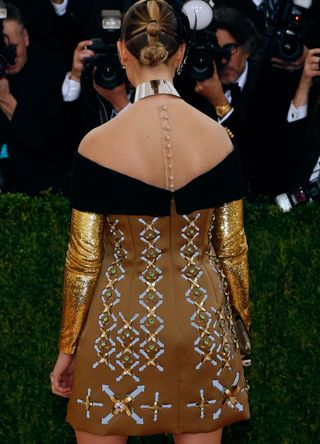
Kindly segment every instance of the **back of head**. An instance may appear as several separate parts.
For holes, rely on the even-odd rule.
[[[121,37],[130,53],[143,65],[155,66],[166,62],[179,48],[181,42],[180,28],[179,19],[174,9],[164,0],[140,0],[129,8],[124,18]]]

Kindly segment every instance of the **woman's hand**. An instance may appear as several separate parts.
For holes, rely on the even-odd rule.
[[[60,352],[52,373],[50,374],[51,378],[52,393],[66,398],[70,398],[71,392],[73,379],[73,375],[75,360],[75,356],[73,355],[67,354]]]

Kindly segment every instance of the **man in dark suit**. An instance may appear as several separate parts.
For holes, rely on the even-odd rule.
[[[103,29],[102,11],[107,10],[119,10],[124,13],[135,0],[94,0],[89,4],[84,0],[51,0],[56,11],[60,18],[65,16],[73,19],[77,27],[79,39],[74,49],[72,60],[69,64],[62,88],[64,102],[68,104],[73,120],[72,126],[75,130],[72,145],[75,149],[84,135],[93,128],[102,124],[109,120],[125,107],[129,102],[125,80],[124,71],[119,67],[117,79],[114,84],[109,86],[109,82],[99,76],[96,69],[99,65],[99,73],[103,73],[108,60],[100,61],[91,59],[98,54],[103,55],[104,50],[100,49],[96,54],[92,45],[98,46],[92,39],[103,39],[107,36],[109,43],[116,43],[117,37],[116,32],[112,39],[110,33],[106,33]],[[117,59],[116,48],[114,54]]]
[[[290,149],[289,132],[287,119],[288,107],[299,82],[300,74],[298,67],[290,63],[278,68],[269,63],[258,64],[252,60],[252,52],[248,43],[253,34],[246,18],[240,12],[230,8],[221,7],[216,9],[217,24],[218,30],[216,35],[220,46],[235,45],[231,47],[231,57],[221,61],[221,69],[215,71],[212,77],[187,88],[185,98],[198,108],[218,121],[227,128],[240,149],[248,185],[248,190],[254,196],[258,194],[267,194],[273,197],[287,189],[291,180],[290,164],[292,158],[295,154]]]
[[[288,155],[289,162],[288,167],[290,174],[287,188],[282,191],[289,192],[297,190],[301,187],[308,187],[310,181],[315,181],[320,179],[320,77],[320,47],[309,50],[299,84],[292,101],[288,113],[288,119],[287,134],[288,140],[287,145],[289,154]],[[320,193],[316,198],[320,201]]]
[[[222,7],[216,9],[215,13],[217,30],[216,35],[217,41],[222,51],[222,60],[214,64],[214,71],[212,76],[204,80],[195,82],[188,77],[188,72],[184,73],[182,79],[177,82],[177,87],[185,100],[226,127],[228,132],[240,148],[244,166],[247,167],[246,149],[250,135],[250,123],[248,115],[250,101],[260,77],[260,64],[254,60],[254,55],[259,47],[260,37],[251,20],[235,9]]]
[[[34,43],[30,43],[28,32],[24,26],[19,10],[8,2],[7,6],[7,19],[3,20],[3,32],[6,42],[15,46],[16,52],[14,63],[8,66],[5,74],[0,80],[0,146],[4,144],[8,147],[9,162],[12,172],[12,186],[11,191],[16,191],[34,194],[49,187],[60,188],[64,179],[67,153],[67,131],[64,127],[65,120],[62,113],[63,103],[61,91],[61,85],[65,71],[52,57],[47,56],[43,49]]]

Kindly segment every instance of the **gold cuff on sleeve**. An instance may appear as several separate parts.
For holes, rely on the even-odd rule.
[[[60,351],[69,354],[74,353],[91,301],[96,285],[103,257],[103,238],[104,216],[99,214],[82,212],[77,210],[72,210],[70,239],[66,259],[64,281],[64,300],[62,318],[62,326],[60,336],[59,347]]]

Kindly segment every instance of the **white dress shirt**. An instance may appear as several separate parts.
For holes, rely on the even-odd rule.
[[[290,123],[300,120],[306,117],[307,115],[308,109],[307,111],[308,106],[307,104],[297,107],[296,108],[292,102],[291,102],[288,113],[287,117],[287,121]],[[320,173],[320,157],[319,157],[309,178],[309,182],[315,180],[319,177]]]
[[[248,62],[246,62],[244,70],[235,83],[236,83],[239,85],[241,92],[246,82],[248,74]],[[226,115],[221,118],[218,118],[218,122],[221,123],[222,123],[231,115],[234,110],[233,107]],[[226,88],[225,95],[229,103],[231,103],[232,100],[231,91],[227,89]]]
[[[258,7],[262,4],[264,0],[252,0],[253,3]]]
[[[79,98],[81,91],[81,86],[80,81],[78,81],[70,79],[70,76],[71,72],[68,72],[65,77],[62,87],[62,91],[63,99],[66,102],[71,102],[76,100]]]
[[[68,4],[68,0],[62,0],[64,1],[60,4],[55,3],[51,1],[52,4],[54,8],[57,15],[60,16],[64,15],[66,12],[66,11]]]

